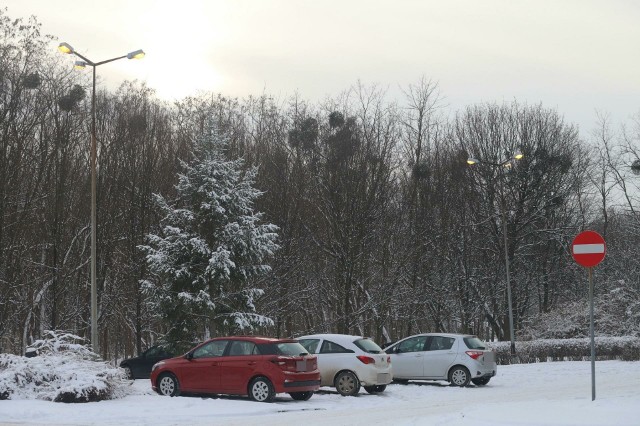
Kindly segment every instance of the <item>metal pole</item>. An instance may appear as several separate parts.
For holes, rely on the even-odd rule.
[[[593,292],[593,288],[592,269],[590,266],[588,269],[589,283],[589,292],[590,314],[590,323],[591,357],[591,367],[592,401],[594,401],[596,397],[595,374],[595,352],[594,329],[594,311]]]
[[[96,67],[94,64],[93,69],[93,76],[91,110],[92,119],[91,126],[91,153],[90,157],[91,177],[91,341],[92,349],[95,353],[99,353],[98,330],[97,295],[96,272],[96,242],[97,238],[96,189],[96,173],[97,159],[96,126]]]
[[[515,343],[513,319],[512,302],[510,283],[510,269],[508,251],[508,243],[506,209],[504,197],[502,193],[502,206],[504,245],[506,276],[506,282],[508,302],[509,325],[510,333],[510,350],[512,362],[516,355]]]

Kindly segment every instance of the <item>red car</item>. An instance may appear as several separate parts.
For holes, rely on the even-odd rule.
[[[272,402],[277,393],[289,393],[294,400],[308,400],[320,386],[320,373],[317,367],[317,357],[309,354],[297,340],[242,336],[214,338],[198,345],[183,356],[163,360],[153,366],[150,378],[153,390],[162,395],[177,396],[182,392],[187,393],[247,395],[253,400],[263,402]]]

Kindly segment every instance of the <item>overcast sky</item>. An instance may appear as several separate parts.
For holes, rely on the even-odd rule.
[[[163,99],[175,99],[207,90],[240,97],[265,93],[282,98],[297,92],[304,98],[313,101],[338,94],[358,81],[388,88],[388,99],[399,99],[402,88],[424,77],[438,83],[448,111],[453,112],[473,103],[518,101],[557,109],[568,121],[579,125],[584,135],[595,126],[597,110],[608,113],[619,124],[640,111],[640,1],[606,0],[492,0],[186,0],[2,0],[11,19],[36,15],[45,32],[55,36],[58,43],[64,41],[95,62],[142,48],[148,55],[141,61],[117,61],[97,69],[103,84],[115,89],[126,78],[146,81]]]

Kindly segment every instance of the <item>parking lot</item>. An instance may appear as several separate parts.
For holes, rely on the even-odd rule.
[[[122,399],[84,404],[67,404],[28,400],[0,401],[0,424],[32,424],[87,425],[143,424],[166,425],[180,424],[261,425],[369,425],[373,424],[418,425],[426,424],[457,425],[469,424],[480,425],[637,425],[637,408],[640,404],[640,362],[602,361],[596,363],[597,399],[591,402],[590,362],[561,362],[500,366],[496,377],[485,387],[454,388],[443,382],[411,382],[405,385],[391,384],[382,395],[370,395],[363,391],[356,397],[342,397],[330,388],[324,388],[308,401],[294,401],[286,394],[280,394],[274,403],[256,403],[240,397],[203,397],[197,396],[170,398],[157,395],[151,391],[148,380],[136,380],[132,385],[131,394]]]

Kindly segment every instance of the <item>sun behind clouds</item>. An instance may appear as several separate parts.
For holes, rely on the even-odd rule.
[[[219,51],[224,30],[224,22],[221,18],[224,14],[222,5],[200,1],[190,1],[180,8],[180,2],[159,2],[151,6],[140,24],[140,37],[143,41],[146,53],[143,79],[152,87],[156,88],[158,96],[165,99],[179,99],[200,91],[219,91],[224,83],[216,63],[215,52]]]

